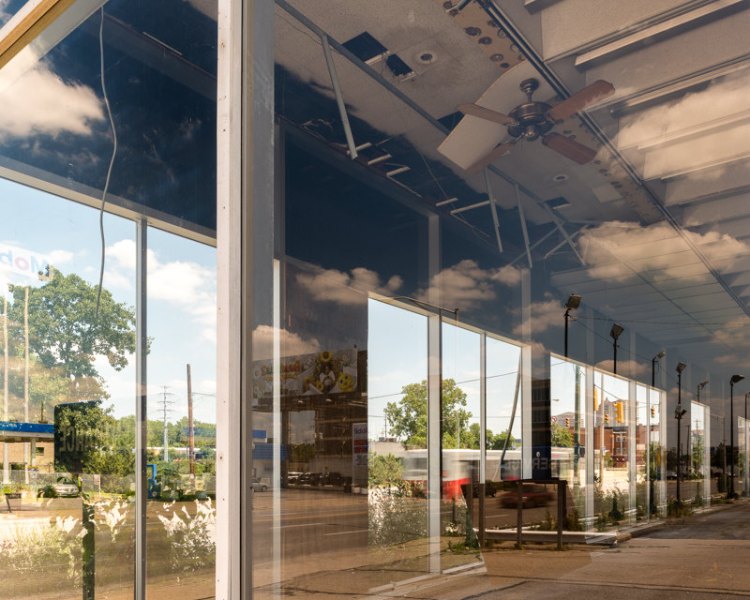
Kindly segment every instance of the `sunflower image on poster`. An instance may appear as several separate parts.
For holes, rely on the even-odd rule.
[[[326,350],[311,354],[283,357],[280,366],[280,380],[281,394],[285,396],[313,395],[346,393],[355,391],[357,383],[357,349],[353,348],[339,351]],[[254,364],[254,393],[256,397],[267,397],[273,394],[273,361],[265,360]]]
[[[302,374],[303,380],[303,394],[308,395],[344,393],[355,391],[357,377],[356,364],[356,350],[347,350],[335,352],[325,350],[318,353],[315,357],[311,367]]]

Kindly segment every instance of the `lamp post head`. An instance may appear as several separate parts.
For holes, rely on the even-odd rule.
[[[745,377],[741,375],[736,374],[732,376],[730,380],[730,384],[733,385],[745,379]]]
[[[566,313],[570,312],[569,311],[578,309],[581,303],[582,298],[579,294],[571,293],[565,305]]]
[[[704,389],[707,384],[708,386],[709,381],[707,380],[703,381],[698,384],[698,390],[700,390]]]
[[[610,333],[610,336],[616,341],[625,329],[620,325],[616,323],[613,323]]]
[[[685,363],[679,362],[678,363],[676,367],[676,372],[679,374],[681,374],[687,366]]]
[[[654,360],[659,360],[665,356],[666,354],[664,350],[660,351],[655,355]]]

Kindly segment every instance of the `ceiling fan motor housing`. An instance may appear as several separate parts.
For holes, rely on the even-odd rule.
[[[520,88],[527,96],[527,102],[520,105],[510,112],[509,116],[516,122],[508,127],[508,134],[515,138],[524,137],[529,141],[535,140],[549,132],[556,124],[547,115],[552,106],[546,103],[533,101],[532,94],[539,87],[539,82],[535,79],[527,79],[520,84]]]

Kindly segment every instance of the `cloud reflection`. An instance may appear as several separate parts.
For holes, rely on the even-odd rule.
[[[395,274],[385,283],[381,282],[380,276],[376,272],[363,267],[357,267],[348,272],[344,272],[333,269],[321,270],[315,274],[303,273],[297,275],[297,282],[311,295],[314,300],[332,302],[344,305],[353,305],[362,304],[367,301],[367,294],[372,291],[385,295],[392,295],[402,286],[403,280]]]
[[[589,274],[598,279],[621,282],[626,281],[643,272],[649,271],[655,280],[677,279],[686,280],[702,280],[706,273],[706,268],[696,264],[696,259],[687,242],[667,224],[662,222],[647,226],[632,222],[609,221],[586,230],[579,238],[579,247],[585,262],[590,266]],[[747,254],[750,250],[748,245],[726,234],[710,231],[704,234],[685,230],[685,235],[694,245],[699,247],[709,261],[715,264],[720,262],[728,270],[739,256]]]
[[[686,173],[698,176],[695,171],[720,163],[725,163],[750,156],[750,138],[747,134],[748,128],[748,95],[750,91],[750,73],[745,72],[718,79],[706,88],[687,94],[672,102],[666,102],[622,118],[616,144],[623,149],[634,148],[643,154],[643,176],[648,179]]]
[[[496,269],[481,269],[476,261],[469,259],[465,259],[454,265],[442,270],[432,278],[429,288],[420,292],[416,297],[420,300],[433,303],[438,298],[441,305],[448,307],[456,307],[464,309],[472,309],[477,307],[483,302],[497,298],[496,283],[509,287],[519,284],[521,279],[521,270],[509,265]]]
[[[26,137],[36,134],[46,134],[54,136],[64,133],[91,135],[93,123],[104,119],[103,107],[97,96],[91,88],[82,84],[63,81],[46,62],[41,61],[31,52],[22,52],[0,70],[0,140],[9,137]]]
[[[269,325],[259,325],[254,330],[252,336],[252,341],[253,361],[273,359],[273,345],[276,333],[280,338],[280,351],[282,357],[315,353],[320,350],[320,342],[315,338],[305,339],[295,333],[282,329],[277,330],[273,327]]]

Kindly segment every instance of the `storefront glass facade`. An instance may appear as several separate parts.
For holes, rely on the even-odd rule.
[[[2,598],[163,597],[167,590],[186,599],[212,597],[215,589],[216,435],[216,189],[216,6],[119,0],[110,2],[0,2],[2,33],[0,64],[0,200],[4,216],[0,229],[1,338],[3,508],[0,520]]]
[[[374,593],[436,574],[468,571],[484,565],[483,550],[517,526],[598,535],[708,503],[716,494],[747,490],[747,426],[738,407],[746,386],[750,262],[747,8],[736,3],[633,2],[605,14],[591,0],[398,0],[277,0],[269,4],[223,0],[0,1],[0,247],[3,494],[8,514],[0,514],[3,593],[9,598],[179,595],[184,598]],[[51,577],[28,577],[44,565]]]

